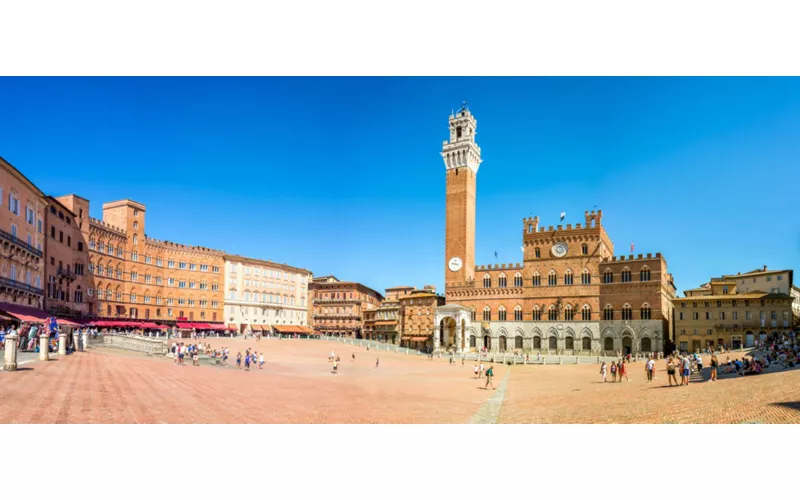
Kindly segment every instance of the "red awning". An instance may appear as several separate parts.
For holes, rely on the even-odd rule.
[[[273,325],[276,330],[281,333],[292,333],[311,334],[315,334],[314,330],[310,328],[304,326],[294,325]]]
[[[48,317],[47,312],[34,307],[17,304],[0,304],[0,310],[18,319],[23,322],[41,323],[45,323]]]
[[[178,328],[186,329],[190,329],[195,328],[195,325],[194,324],[179,322],[177,324]]]
[[[167,328],[167,327],[163,325],[159,325],[152,322],[141,322],[140,325],[142,328],[149,329],[163,329]]]
[[[214,330],[225,330],[227,329],[225,325],[220,323],[209,323],[208,325],[209,329]]]
[[[70,320],[61,318],[57,318],[57,324],[61,326],[70,326],[74,327],[76,326],[80,326],[79,324]]]

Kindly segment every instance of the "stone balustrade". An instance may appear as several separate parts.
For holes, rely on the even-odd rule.
[[[166,340],[132,335],[106,335],[102,337],[89,338],[89,346],[96,346],[101,345],[107,347],[146,353],[150,355],[164,355],[169,351]]]

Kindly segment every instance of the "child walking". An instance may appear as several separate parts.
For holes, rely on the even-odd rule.
[[[607,374],[607,367],[605,362],[602,362],[600,369],[600,373],[602,377],[602,382],[605,383],[608,381],[606,380]]]

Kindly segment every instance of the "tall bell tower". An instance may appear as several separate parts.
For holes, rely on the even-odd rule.
[[[481,161],[481,151],[475,141],[477,122],[469,110],[465,102],[459,111],[449,117],[449,126],[450,136],[449,141],[444,141],[441,154],[446,168],[446,230],[445,253],[445,287],[449,283],[470,281],[474,279],[475,260],[475,224],[476,178]]]

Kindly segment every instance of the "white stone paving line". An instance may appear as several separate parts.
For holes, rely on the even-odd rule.
[[[506,374],[494,393],[482,406],[469,422],[471,424],[497,424],[501,408],[503,404],[508,380],[510,377],[511,367],[508,367]]]

